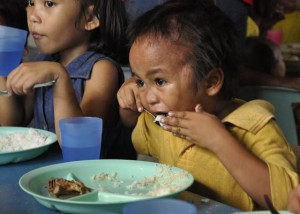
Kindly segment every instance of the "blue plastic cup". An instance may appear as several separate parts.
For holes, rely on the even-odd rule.
[[[100,157],[102,137],[102,129],[103,123],[101,118],[93,117],[74,117],[70,118],[62,119],[59,121],[60,133],[61,144],[63,159],[65,162],[82,160],[86,160],[99,159]]]
[[[154,199],[152,200],[145,200],[131,203],[123,207],[122,214],[184,214],[197,214],[197,210],[196,206],[188,202],[176,199]]]
[[[0,76],[6,76],[15,68],[20,64],[24,51],[25,45],[27,38],[28,32],[24,30],[5,26],[0,25]]]

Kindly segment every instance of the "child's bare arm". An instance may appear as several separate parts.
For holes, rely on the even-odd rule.
[[[290,192],[288,196],[288,210],[296,214],[300,214],[300,186],[297,187]]]
[[[59,136],[59,120],[62,118],[78,116],[90,116],[99,117],[103,119],[105,126],[110,127],[115,125],[118,113],[116,96],[118,89],[118,72],[116,66],[108,60],[101,60],[94,65],[90,80],[86,80],[86,85],[80,106],[77,101],[71,80],[66,72],[61,71],[57,79],[53,92],[54,96],[55,116],[55,123],[57,135]]]

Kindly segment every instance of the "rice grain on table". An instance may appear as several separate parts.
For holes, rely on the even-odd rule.
[[[27,132],[16,132],[8,134],[2,135],[0,135],[0,152],[10,152],[17,151],[34,148],[45,145],[51,142],[51,139],[46,134],[39,132],[33,128],[29,128]]]

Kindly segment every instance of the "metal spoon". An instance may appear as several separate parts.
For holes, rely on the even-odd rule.
[[[39,84],[35,84],[33,87],[33,88],[37,88],[49,86],[55,85],[53,84],[57,81],[56,80],[52,80],[52,81],[44,83]],[[9,91],[4,90],[2,91],[0,91],[0,96],[9,96],[11,95],[7,92]]]
[[[144,108],[143,111],[147,112],[148,113],[154,118],[156,118],[156,116],[148,110]]]
[[[164,112],[157,113],[157,115],[155,115],[148,110],[144,108],[143,111],[144,111],[150,114],[154,119],[154,120],[153,122],[162,127],[162,123],[161,125],[160,120],[162,116],[164,117],[168,114]]]

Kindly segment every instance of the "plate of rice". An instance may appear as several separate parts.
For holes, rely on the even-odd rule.
[[[40,155],[46,151],[49,147],[49,146],[57,141],[57,138],[55,134],[51,132],[43,130],[31,128],[17,127],[0,127],[0,165],[11,163],[15,163],[32,159]]]
[[[175,198],[180,193],[190,187],[194,181],[193,176],[186,171],[179,168],[153,162],[134,160],[107,159],[101,160],[89,160],[69,162],[42,167],[31,171],[25,174],[20,178],[19,183],[21,189],[34,198],[41,204],[47,208],[65,213],[121,213],[123,207],[129,203],[144,200],[164,198]],[[83,187],[88,190],[74,195],[76,189],[80,191]],[[74,194],[70,197],[66,197],[67,192]],[[79,188],[73,182],[80,183]],[[70,185],[63,185],[67,182]],[[74,185],[73,192],[71,186]],[[71,187],[70,191],[66,190]]]

